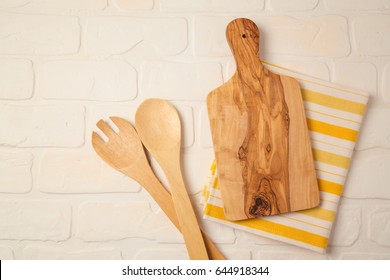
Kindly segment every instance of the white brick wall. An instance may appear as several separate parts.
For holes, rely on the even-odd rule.
[[[375,15],[366,15],[358,17],[354,20],[352,25],[353,29],[353,33],[355,40],[356,51],[361,54],[364,55],[381,56],[390,55],[390,30],[388,27],[390,24],[390,14],[377,14]]]
[[[0,200],[0,239],[19,240],[63,241],[70,237],[71,221],[71,205],[67,202],[54,199],[49,201],[47,200],[17,199],[19,200],[10,199],[6,200]]]
[[[34,74],[31,61],[24,59],[0,59],[0,74],[2,78],[0,81],[0,99],[20,100],[32,98],[31,97],[33,93]]]
[[[209,166],[213,157],[205,99],[208,92],[228,79],[236,68],[225,39],[225,25],[235,17],[252,18],[260,27],[262,37],[261,54],[266,60],[318,78],[366,91],[371,95],[371,101],[354,157],[327,254],[322,255],[202,220],[203,228],[229,259],[390,259],[390,187],[390,0],[232,0],[205,1],[172,0],[0,0],[0,143],[0,259],[188,259],[182,237],[147,193],[135,182],[107,166],[93,151],[89,138],[97,120],[116,114],[133,122],[135,109],[145,98],[156,97],[168,99],[176,106],[183,122],[183,142],[182,170],[197,212],[200,216],[200,193],[209,173]],[[166,180],[159,170],[161,181]]]
[[[6,13],[2,12],[0,15],[0,38],[2,38],[2,42],[0,45],[0,54],[31,55],[62,55],[74,53],[78,52],[80,45],[80,25],[77,17],[71,16],[38,15],[32,14],[22,14]]]
[[[322,16],[306,18],[298,18],[287,16],[248,16],[260,26],[260,32],[263,40],[261,52],[275,54],[283,54],[305,56],[311,56],[340,57],[347,56],[350,52],[350,43],[348,33],[348,23],[345,17],[332,15],[322,15]],[[195,18],[195,37],[203,40],[195,40],[195,54],[202,56],[231,56],[230,48],[226,45],[225,32],[221,32],[231,20],[235,18],[234,16],[225,17],[215,16],[199,16]],[[328,42],[337,42],[337,44],[331,44]]]
[[[82,145],[84,142],[84,110],[83,106],[74,104],[72,105],[67,104],[45,105],[37,105],[33,104],[27,105],[18,105],[3,103],[0,106],[0,125],[2,129],[0,132],[0,144],[4,146],[21,147],[73,147]]]
[[[135,69],[124,60],[112,60],[102,61],[86,60],[80,61],[63,60],[59,61],[53,61],[45,62],[37,66],[36,71],[36,93],[46,99],[73,99],[84,100],[107,101],[124,101],[134,99],[137,94],[137,75]]]
[[[32,176],[31,171],[33,158],[31,154],[27,152],[11,153],[6,152],[2,152],[0,155],[0,192],[11,193],[25,193],[30,191],[32,187]]]

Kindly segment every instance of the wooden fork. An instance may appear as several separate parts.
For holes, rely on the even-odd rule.
[[[111,166],[136,181],[145,188],[154,199],[176,227],[180,230],[180,227],[170,193],[166,189],[157,178],[150,166],[146,157],[140,138],[132,125],[127,121],[119,117],[109,117],[120,131],[117,133],[105,122],[101,120],[95,125],[109,138],[107,143],[95,132],[92,133],[92,144],[97,154],[106,162]],[[202,232],[208,254],[210,259],[219,260],[225,259],[213,242]]]

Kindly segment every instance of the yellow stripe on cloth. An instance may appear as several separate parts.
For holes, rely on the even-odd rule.
[[[302,242],[318,247],[325,249],[328,243],[328,238],[302,230],[266,220],[260,218],[256,219],[251,219],[233,222],[226,219],[222,208],[210,204],[206,204],[205,213],[210,216],[232,223],[246,227],[259,230],[289,238],[297,241]]]
[[[323,192],[325,192],[333,194],[340,196],[341,195],[343,190],[343,186],[340,184],[321,179],[318,179],[319,190]]]
[[[303,100],[315,103],[324,106],[356,114],[360,115],[364,115],[366,106],[364,104],[328,95],[305,89],[301,89]]]
[[[299,211],[298,213],[306,215],[317,218],[331,222],[333,222],[335,218],[336,212],[327,209],[319,208],[318,207],[316,208]]]
[[[334,125],[327,123],[307,118],[308,129],[310,130],[330,136],[350,141],[355,142],[356,142],[357,137],[358,135],[358,131],[343,127]]]
[[[332,153],[316,149],[312,149],[313,153],[313,156],[316,161],[318,161],[332,165],[347,169],[348,168],[350,163],[350,159],[347,157]]]

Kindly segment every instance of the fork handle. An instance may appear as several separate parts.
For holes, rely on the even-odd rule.
[[[145,176],[145,170],[142,179],[137,180],[148,192],[180,232],[181,231],[178,219],[176,213],[171,195],[169,192],[161,183],[157,178],[154,173],[151,169],[147,172],[149,176]],[[202,234],[207,251],[209,258],[213,260],[224,260],[226,259],[211,240],[209,238],[201,229]],[[134,178],[134,172],[131,172],[131,176],[127,174],[126,170],[122,170],[123,173],[131,178]]]

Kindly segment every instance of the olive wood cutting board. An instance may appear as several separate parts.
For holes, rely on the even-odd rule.
[[[227,40],[236,62],[236,73],[225,83],[207,95],[207,105],[221,194],[224,206],[225,217],[230,220],[239,220],[312,208],[319,204],[319,193],[309,136],[300,88],[296,80],[288,76],[278,75],[267,70],[261,62],[259,56],[260,33],[255,23],[248,19],[240,18],[229,23],[226,30]]]

